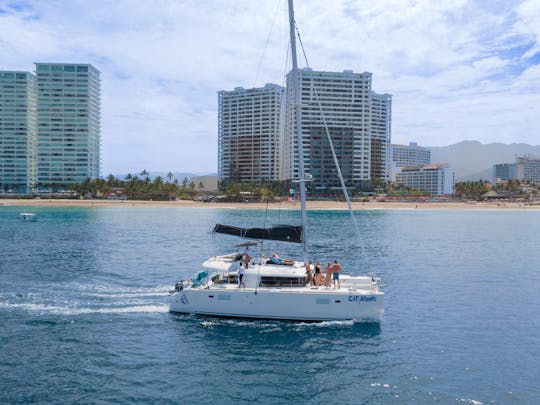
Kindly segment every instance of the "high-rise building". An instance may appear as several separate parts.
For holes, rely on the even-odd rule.
[[[397,167],[410,166],[425,165],[431,163],[431,151],[427,148],[421,147],[415,142],[409,142],[409,145],[392,144],[392,159]]]
[[[100,170],[100,72],[90,64],[36,63],[37,83],[38,122],[37,139],[37,181],[44,185],[77,183],[89,178],[98,178]]]
[[[494,182],[496,183],[501,180],[513,180],[517,179],[517,169],[516,164],[508,163],[501,164],[495,164],[493,167],[493,172]]]
[[[315,192],[330,188],[338,188],[340,185],[326,131],[327,128],[331,138],[346,186],[357,187],[364,183],[378,178],[386,180],[387,145],[390,139],[391,96],[374,94],[371,89],[372,77],[371,73],[356,73],[352,71],[334,72],[313,71],[309,68],[303,68],[295,76],[291,70],[287,76],[287,101],[284,146],[284,177],[290,179],[298,178],[299,167],[294,104],[294,86],[299,85],[301,96],[299,101],[301,108],[301,130],[303,142],[305,172],[312,175],[313,181],[308,187]],[[296,76],[299,83],[293,83]]]
[[[11,191],[15,193],[26,193],[33,190],[36,180],[36,162],[35,157],[36,149],[36,77],[32,73],[21,71],[0,71],[0,191]]]
[[[540,183],[540,158],[535,158],[527,156],[522,157],[518,157],[516,160],[517,175],[518,179],[533,183]]]
[[[515,163],[509,163],[495,164],[493,167],[493,173],[494,181],[497,182],[501,180],[517,180],[535,183],[540,183],[540,158],[537,158],[526,156],[517,157]]]
[[[220,182],[228,182],[232,181],[248,183],[256,183],[262,180],[271,181],[280,179],[281,147],[280,130],[284,91],[283,87],[275,84],[267,84],[263,87],[259,88],[246,89],[239,87],[232,91],[218,91],[218,175]]]
[[[391,166],[391,112],[392,110],[391,95],[387,94],[378,94],[372,91],[371,98],[370,140],[371,180],[378,179],[382,181],[386,181],[390,178]]]
[[[396,183],[412,188],[411,189],[424,191],[431,196],[437,196],[452,195],[454,192],[454,170],[446,164],[430,164],[414,166],[403,167],[401,171],[396,174]]]

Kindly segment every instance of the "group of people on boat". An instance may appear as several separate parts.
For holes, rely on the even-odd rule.
[[[317,261],[315,265],[310,261],[307,262],[305,267],[306,273],[306,284],[317,287],[322,286],[331,287],[331,279],[333,282],[333,287],[336,288],[336,281],[337,283],[337,289],[341,288],[340,284],[339,275],[342,269],[341,265],[335,259],[334,263],[328,262],[324,271],[324,274],[323,272],[321,264]]]
[[[334,263],[328,262],[323,272],[322,266],[318,261],[314,265],[312,261],[308,261],[305,266],[306,274],[305,283],[317,288],[321,286],[331,287],[331,282],[333,282],[333,288],[341,288],[339,276],[342,268],[338,261],[334,259]],[[238,275],[238,287],[246,287],[243,280],[246,268],[248,268],[252,258],[247,250],[242,254],[237,254],[229,270],[232,271],[236,270]],[[282,259],[276,252],[272,252],[272,257],[268,260],[268,264],[292,266],[295,264],[295,261],[290,259]]]

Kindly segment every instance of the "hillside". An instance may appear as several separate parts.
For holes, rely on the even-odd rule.
[[[540,145],[536,146],[520,143],[507,144],[499,143],[483,144],[477,141],[465,141],[443,147],[428,147],[431,151],[431,157],[432,163],[448,163],[454,168],[456,181],[478,180],[482,179],[492,181],[492,168],[494,164],[501,163],[514,163],[517,156],[522,156],[527,155],[533,157],[540,157]]]

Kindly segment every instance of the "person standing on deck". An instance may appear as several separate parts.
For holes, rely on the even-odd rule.
[[[342,288],[340,286],[339,274],[341,271],[341,266],[337,261],[334,261],[334,265],[332,266],[333,282],[334,290],[336,287],[336,280],[338,284],[338,289]]]
[[[313,284],[313,265],[311,261],[308,261],[305,267],[306,273],[306,284],[314,285]]]
[[[321,262],[317,262],[315,266],[314,282],[317,287],[321,284],[320,280],[322,275],[322,269],[320,263]]]
[[[245,273],[245,269],[241,264],[238,269],[238,282],[239,280],[238,288],[241,288],[243,285],[244,289],[246,286],[244,282],[243,283],[243,278]]]
[[[330,287],[330,281],[332,272],[332,268],[333,268],[330,262],[328,262],[326,267],[325,270],[326,277],[325,281],[325,285],[326,287]]]

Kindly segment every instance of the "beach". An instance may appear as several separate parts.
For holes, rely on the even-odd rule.
[[[34,206],[39,207],[43,206],[58,207],[121,207],[125,206],[148,207],[173,207],[219,209],[300,209],[300,204],[287,202],[237,202],[205,202],[188,200],[164,201],[120,200],[104,200],[94,199],[90,200],[56,199],[0,199],[0,206]],[[540,203],[532,204],[520,202],[450,202],[432,201],[410,202],[384,201],[372,201],[368,202],[352,202],[353,210],[379,210],[383,209],[402,210],[429,209],[472,210],[505,210],[509,209],[530,210],[540,210]],[[344,202],[334,201],[307,201],[307,210],[346,210],[348,205]]]

